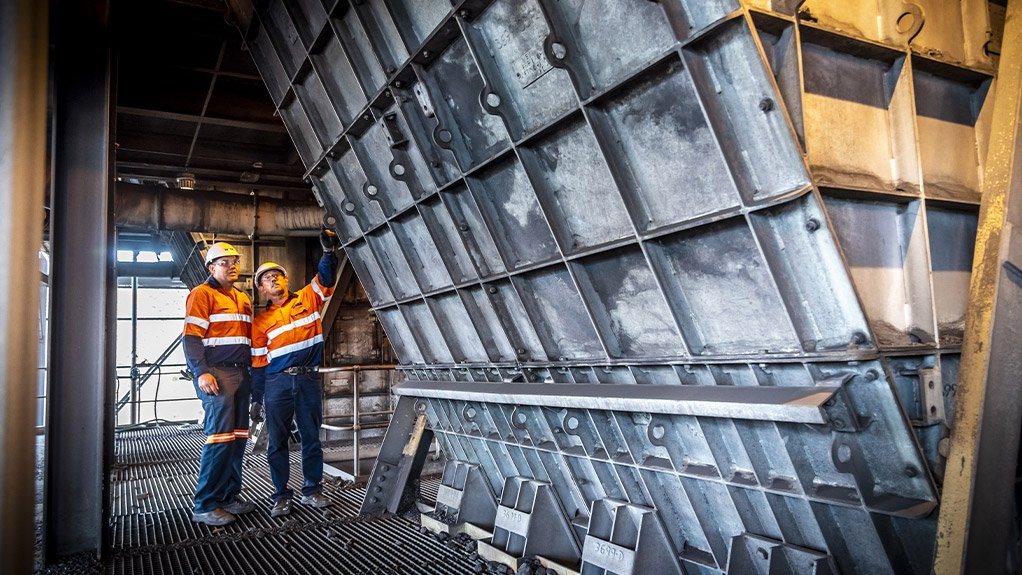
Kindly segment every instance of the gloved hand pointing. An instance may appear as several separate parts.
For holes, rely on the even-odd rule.
[[[330,229],[324,228],[319,235],[319,239],[324,252],[335,252],[340,246],[341,242],[337,234]]]

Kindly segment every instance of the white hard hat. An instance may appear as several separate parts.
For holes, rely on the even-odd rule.
[[[260,279],[262,274],[271,270],[279,270],[284,277],[287,277],[286,271],[281,265],[274,262],[267,262],[258,267],[254,275],[254,282],[259,285]]]
[[[207,251],[205,260],[205,264],[208,265],[218,258],[231,256],[240,258],[240,255],[236,248],[230,244],[225,242],[215,242]]]

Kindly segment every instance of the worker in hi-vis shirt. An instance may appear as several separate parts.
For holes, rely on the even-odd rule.
[[[236,520],[236,515],[252,511],[255,504],[238,499],[242,484],[242,461],[248,436],[249,416],[252,305],[249,295],[233,286],[239,275],[240,255],[232,245],[217,241],[207,252],[205,261],[210,274],[208,280],[191,291],[187,299],[183,342],[187,366],[194,376],[193,385],[205,411],[204,430],[207,437],[202,452],[192,520],[214,526],[226,525]]]
[[[317,370],[322,360],[324,342],[320,311],[333,292],[337,263],[335,252],[340,241],[332,231],[325,231],[319,235],[324,252],[318,266],[318,272],[311,282],[296,293],[290,292],[286,270],[280,264],[265,262],[256,270],[255,281],[259,290],[268,300],[267,307],[255,316],[252,329],[253,402],[250,415],[258,422],[264,402],[268,436],[267,456],[274,488],[271,516],[278,517],[291,513],[293,491],[287,487],[290,471],[288,444],[292,420],[296,422],[301,442],[303,482],[301,504],[319,508],[326,507],[331,503],[322,493],[323,459],[320,435],[322,420],[322,385]]]

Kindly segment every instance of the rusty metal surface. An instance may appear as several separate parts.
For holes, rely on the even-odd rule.
[[[29,572],[32,567],[34,497],[32,465],[39,370],[39,278],[44,188],[46,177],[46,137],[48,14],[47,4],[25,0],[0,4],[0,212],[8,215],[0,223],[0,234],[4,238],[0,254],[5,264],[0,271],[0,279],[8,285],[23,282],[26,289],[8,291],[0,302],[0,434],[3,442],[3,457],[0,461],[0,491],[6,494],[0,507],[0,571],[11,573]]]
[[[1016,546],[1017,535],[1011,536],[1016,485],[1015,472],[1022,415],[1022,398],[1017,379],[1022,365],[1017,349],[1022,313],[1022,259],[1022,238],[1014,227],[1022,223],[1022,186],[1018,177],[1019,169],[1018,145],[1022,119],[1022,8],[1015,2],[1009,6],[1004,31],[989,152],[985,173],[966,323],[954,427],[951,437],[939,522],[935,568],[937,574],[995,572],[1019,568],[1017,555],[1008,561],[1009,550]]]

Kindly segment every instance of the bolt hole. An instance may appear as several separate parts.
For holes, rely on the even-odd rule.
[[[916,15],[910,12],[905,12],[898,17],[896,21],[896,28],[899,34],[905,34],[911,31],[915,27],[917,20]]]
[[[934,381],[930,380],[932,381],[928,381],[928,385],[929,389],[934,389],[935,386]]]
[[[562,60],[566,57],[567,51],[566,47],[562,44],[558,42],[554,42],[551,46],[551,51],[554,57],[558,60]]]
[[[852,452],[850,447],[846,444],[840,444],[837,450],[837,457],[838,461],[842,463],[846,463],[850,461],[852,456]]]
[[[931,405],[930,410],[931,415],[935,415],[937,412],[937,408],[936,406],[932,406]]]
[[[757,550],[757,554],[762,558],[760,559],[766,560],[769,558],[769,554],[766,549],[762,548],[763,547],[758,547]]]
[[[654,424],[651,429],[651,434],[654,440],[662,440],[666,433],[665,427],[661,424]]]

